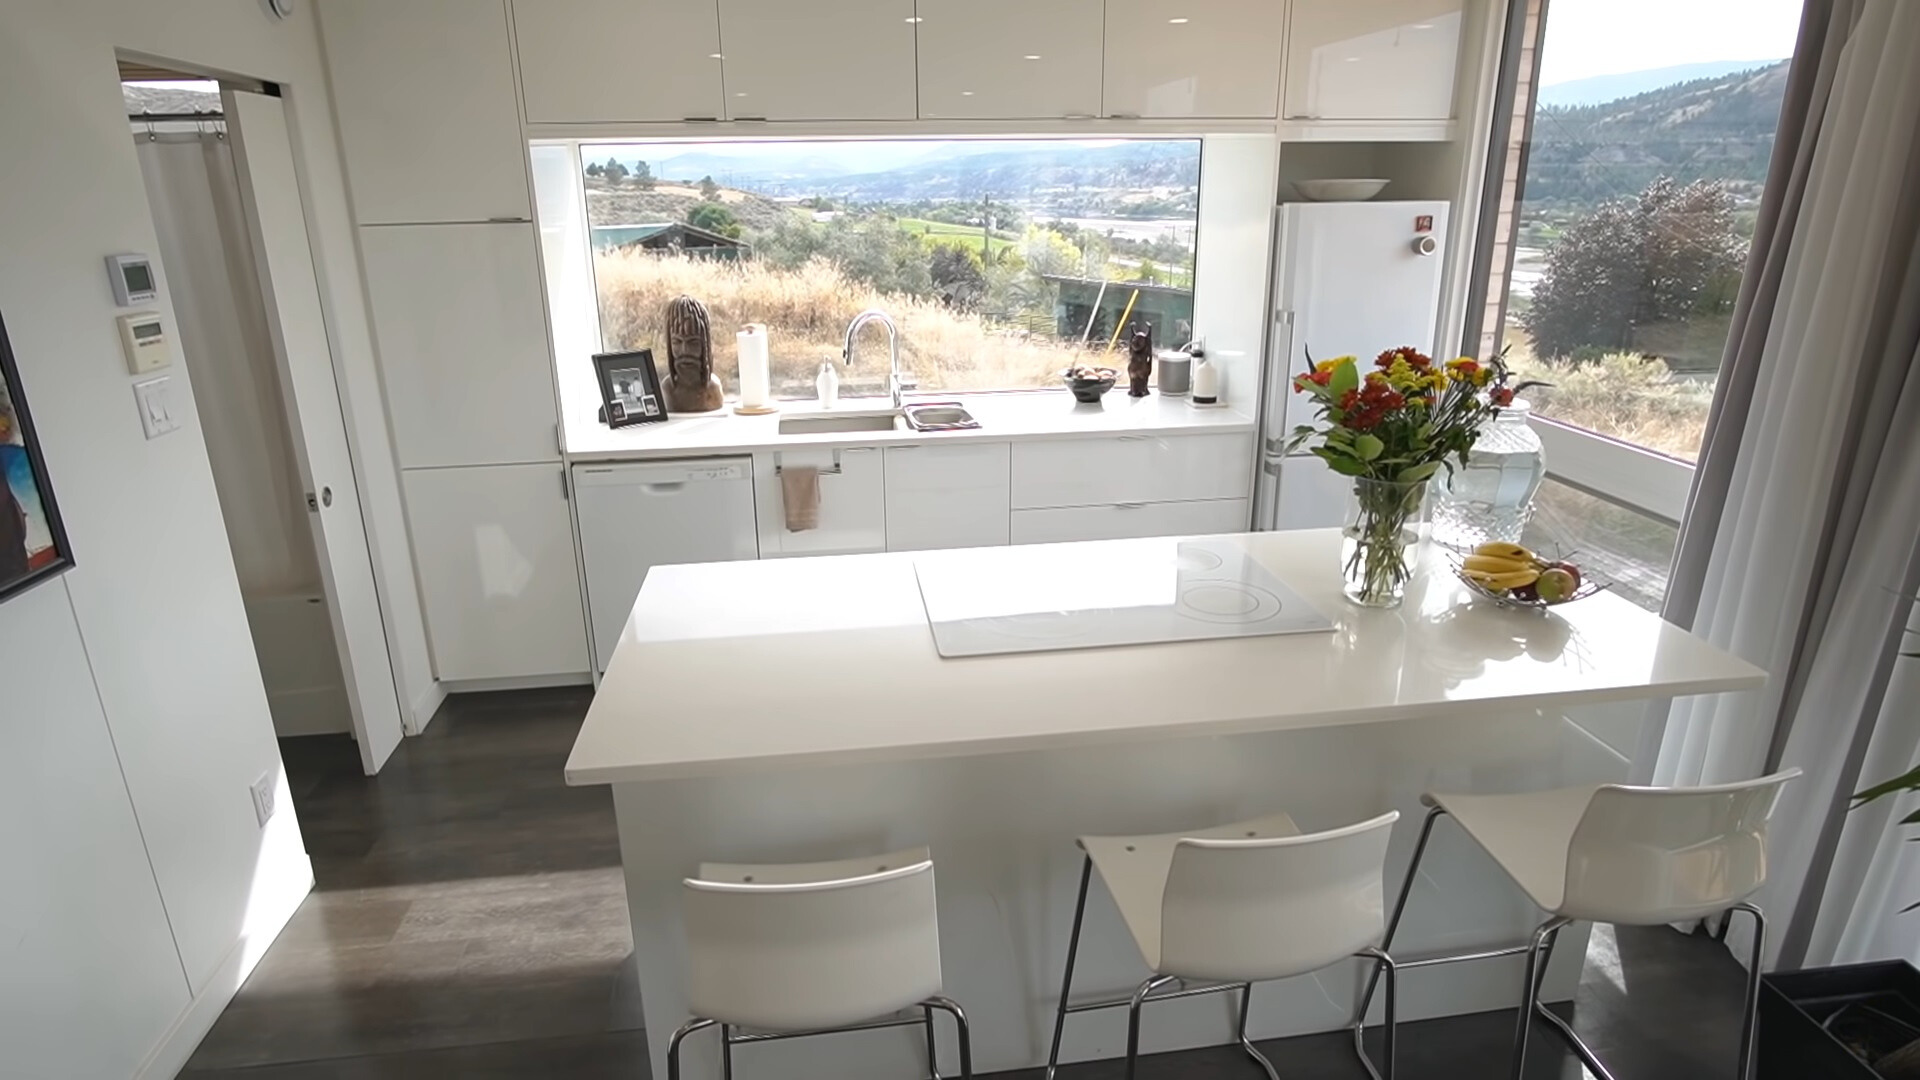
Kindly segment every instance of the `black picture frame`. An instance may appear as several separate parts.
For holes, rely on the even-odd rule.
[[[4,322],[0,317],[0,603],[73,567],[74,561],[26,399]]]
[[[602,397],[601,420],[614,428],[668,420],[667,402],[661,388],[660,378],[650,348],[629,351],[595,354],[592,358]]]

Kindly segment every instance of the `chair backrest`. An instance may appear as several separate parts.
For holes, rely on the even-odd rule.
[[[924,861],[885,871],[828,881],[755,884],[691,879],[684,882],[684,908],[688,953],[688,1005],[694,1015],[752,1028],[792,1031],[843,1025],[878,1018],[940,993],[942,984],[933,863]]]
[[[1367,821],[1315,834],[1261,839],[1182,839],[1177,843],[1163,897],[1160,972],[1195,978],[1252,981],[1280,978],[1317,970],[1382,939],[1384,928],[1384,863],[1396,810]]]
[[[1606,785],[1596,790],[1571,839],[1561,913],[1576,919],[1647,925],[1690,920],[1720,912],[1752,895],[1766,879],[1766,829],[1780,789],[1801,771],[1792,769],[1738,783],[1686,788],[1655,788]]]

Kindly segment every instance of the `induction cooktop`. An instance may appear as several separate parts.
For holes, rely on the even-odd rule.
[[[919,587],[938,653],[944,658],[1329,631],[1335,625],[1229,538],[1189,539],[1154,538],[1073,544],[1002,547],[930,552],[914,557]]]

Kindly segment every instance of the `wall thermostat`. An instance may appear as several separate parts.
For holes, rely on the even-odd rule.
[[[139,312],[118,317],[117,322],[129,372],[136,375],[154,371],[171,363],[170,345],[160,314],[153,312]]]
[[[152,302],[157,294],[157,283],[149,257],[137,252],[107,256],[110,281],[118,306],[125,307]]]

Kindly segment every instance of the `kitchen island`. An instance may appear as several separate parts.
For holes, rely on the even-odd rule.
[[[1075,835],[1170,831],[1285,810],[1310,832],[1401,809],[1388,867],[1391,890],[1409,859],[1422,790],[1505,792],[1626,778],[1647,699],[1753,689],[1764,674],[1607,593],[1545,613],[1477,605],[1436,561],[1417,577],[1401,610],[1363,611],[1340,598],[1336,531],[1248,534],[1227,539],[1336,624],[1329,632],[942,659],[930,630],[911,553],[658,567],[647,578],[566,768],[569,784],[612,784],[654,1073],[663,1076],[664,1036],[685,1018],[679,883],[702,862],[815,861],[930,844],[936,862],[947,992],[970,1012],[979,1072],[1038,1065],[1046,1052],[1080,864]],[[1437,832],[1394,951],[1401,955],[1518,941],[1538,917],[1472,844],[1446,826]],[[925,1076],[918,1033],[905,1029],[740,1047],[742,1074],[808,1079]],[[1402,979],[1402,1020],[1513,1006],[1521,974],[1511,959],[1411,971]],[[1353,1002],[1358,964],[1255,989],[1251,1029],[1259,1038],[1339,1028]],[[1088,910],[1075,997],[1131,989],[1146,973],[1111,901],[1097,888]],[[1153,1009],[1142,1048],[1150,1052],[1231,1042],[1231,1002],[1191,998]],[[1063,1061],[1113,1057],[1125,1046],[1123,1014],[1085,1014],[1067,1027]],[[1586,938],[1565,936],[1548,975],[1548,999],[1570,997]],[[689,1076],[714,1075],[711,1039],[688,1042]],[[1104,545],[1075,545],[1097,563]]]

